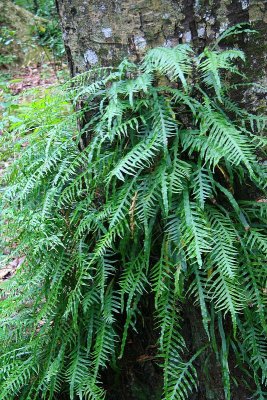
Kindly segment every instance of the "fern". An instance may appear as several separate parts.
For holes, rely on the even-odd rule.
[[[236,62],[245,58],[240,50],[218,49],[219,39],[215,45],[205,49],[199,56],[189,45],[179,45],[174,48],[157,48],[149,51],[139,65],[124,60],[117,68],[98,68],[77,76],[63,86],[20,109],[20,121],[6,129],[1,140],[3,157],[13,154],[14,161],[5,175],[1,195],[1,246],[5,255],[0,259],[4,266],[14,257],[23,257],[24,261],[13,278],[1,284],[0,337],[0,398],[4,400],[54,399],[64,393],[70,398],[101,400],[110,396],[104,391],[105,370],[110,367],[120,371],[132,335],[142,335],[144,309],[153,310],[156,356],[151,362],[160,364],[163,370],[162,399],[167,400],[186,400],[198,390],[197,360],[204,348],[187,349],[183,326],[183,316],[186,309],[185,299],[191,296],[200,312],[209,347],[221,364],[225,398],[230,400],[233,381],[230,359],[234,357],[255,397],[263,400],[266,381],[266,269],[266,233],[267,211],[265,198],[266,170],[258,161],[259,147],[264,143],[263,132],[267,120],[262,116],[253,116],[232,100],[231,91],[235,86],[226,82],[226,75],[240,74]],[[261,200],[251,200],[239,189],[248,182]],[[222,39],[241,32],[242,25],[222,33]],[[83,127],[77,132],[77,120]]]

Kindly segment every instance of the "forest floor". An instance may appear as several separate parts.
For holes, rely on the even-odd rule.
[[[31,101],[31,93],[33,89],[36,89],[41,96],[45,89],[56,85],[63,82],[66,77],[66,67],[63,65],[57,65],[54,63],[51,62],[41,65],[40,64],[22,67],[18,69],[9,70],[0,70],[0,136],[4,135],[5,126],[1,123],[7,114],[12,114],[12,109],[16,108],[19,104],[27,99],[27,103]],[[24,260],[24,256],[11,258],[8,264],[0,266],[0,282],[10,278],[15,273],[17,268],[21,265]],[[5,171],[13,160],[0,157],[0,188],[1,186],[1,179]],[[10,253],[11,249],[5,247],[4,254],[0,255],[4,257]]]

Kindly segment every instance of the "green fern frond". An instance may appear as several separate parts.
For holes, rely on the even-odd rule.
[[[243,311],[246,308],[247,302],[246,294],[244,290],[236,279],[229,278],[219,271],[215,270],[212,274],[209,279],[209,290],[208,294],[209,298],[213,301],[216,310],[221,311],[225,314],[229,312],[231,316],[234,330],[236,333],[237,323],[237,315]]]
[[[204,135],[208,134],[209,136],[208,141],[215,147],[223,149],[224,155],[233,165],[238,165],[242,162],[247,168],[250,174],[253,175],[253,165],[255,162],[255,156],[252,152],[252,147],[245,135],[236,128],[233,123],[232,123],[220,113],[214,110],[210,106],[209,101],[207,101],[201,113],[204,118],[201,124],[201,134]]]
[[[195,172],[193,173],[192,180],[192,187],[194,195],[194,200],[199,203],[200,207],[204,210],[205,203],[208,198],[212,197],[214,190],[213,178],[209,170],[204,167],[200,165],[198,165]]]
[[[189,287],[188,292],[189,294],[194,296],[196,300],[195,300],[200,306],[203,324],[208,338],[210,337],[209,328],[210,317],[208,307],[208,294],[207,281],[206,283],[207,277],[207,273],[201,270],[197,264],[193,264],[192,269],[194,275],[194,279]]]
[[[226,276],[233,279],[236,275],[238,267],[238,262],[237,258],[238,254],[237,248],[238,242],[238,235],[233,225],[233,221],[229,217],[228,215],[224,215],[213,207],[209,207],[208,214],[213,234],[214,244],[213,249],[210,255],[209,259],[210,267],[212,268],[216,267]]]
[[[179,45],[171,49],[162,47],[153,49],[148,52],[144,58],[142,67],[146,73],[152,73],[158,72],[164,75],[168,75],[173,81],[179,78],[184,88],[188,88],[187,87],[186,75],[190,74],[192,70],[191,55],[192,57],[192,49],[187,45]]]
[[[68,382],[70,386],[70,397],[72,400],[74,399],[74,395],[79,393],[79,387],[82,385],[83,381],[88,374],[89,361],[86,355],[86,350],[80,348],[78,343],[77,346],[69,356],[70,358],[70,362],[68,367],[66,371],[66,377]]]
[[[211,251],[211,245],[213,241],[212,236],[212,231],[206,220],[204,213],[196,203],[190,202],[188,196],[188,192],[184,191],[183,202],[183,211],[181,225],[183,246],[188,259],[191,260],[196,260],[200,268],[203,264],[203,255]]]
[[[235,60],[239,58],[245,60],[243,51],[237,50],[226,50],[222,52],[210,51],[209,49],[205,49],[203,53],[199,57],[199,63],[198,68],[201,74],[202,74],[203,80],[209,88],[211,87],[214,89],[219,101],[222,101],[221,92],[222,94],[221,70],[225,70],[230,71],[233,73],[239,73],[237,68],[233,62]]]

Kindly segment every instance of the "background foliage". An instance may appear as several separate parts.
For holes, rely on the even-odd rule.
[[[57,18],[57,14],[54,0],[14,0],[14,3],[21,7],[22,7],[35,14],[42,17],[52,18]]]
[[[55,6],[54,1],[17,1],[13,2],[9,1],[1,6],[0,25],[0,67],[10,67],[18,65],[23,62],[28,64],[35,59],[40,62],[40,58],[37,53],[41,52],[42,48],[46,50],[46,54],[49,59],[53,58],[54,62],[59,61],[64,55],[64,47]],[[15,3],[19,7],[14,6]]]

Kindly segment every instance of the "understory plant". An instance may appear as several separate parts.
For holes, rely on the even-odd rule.
[[[262,136],[266,120],[245,110],[230,95],[245,88],[240,82],[244,78],[237,65],[246,60],[243,52],[237,49],[219,49],[218,42],[212,47],[208,47],[199,55],[189,45],[181,44],[174,48],[157,48],[149,50],[139,65],[126,60],[116,68],[97,68],[76,77],[48,97],[34,101],[20,121],[13,124],[10,141],[3,143],[5,158],[8,154],[15,159],[5,177],[2,195],[2,248],[7,249],[4,264],[14,257],[26,257],[14,277],[1,284],[0,321],[0,398],[4,400],[21,399],[54,399],[64,395],[71,399],[109,399],[101,383],[104,370],[111,367],[115,369],[127,348],[129,334],[138,327],[148,298],[152,305],[157,354],[153,361],[162,367],[163,375],[162,400],[186,400],[197,390],[198,380],[195,362],[203,350],[213,353],[221,367],[225,399],[231,400],[232,379],[230,357],[257,399],[266,399],[264,388],[267,379],[266,310],[266,236],[267,204],[265,198],[265,164],[261,161],[266,139]],[[193,353],[187,352],[183,326],[184,307],[189,298],[199,310],[207,339],[207,346]],[[223,34],[222,38],[241,31],[239,26]]]

